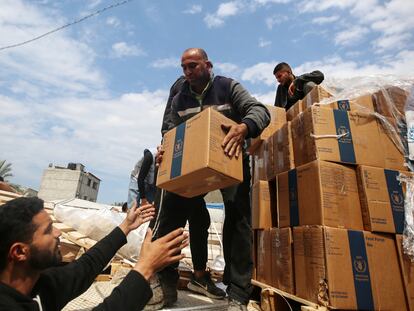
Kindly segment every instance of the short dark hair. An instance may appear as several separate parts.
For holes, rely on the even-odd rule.
[[[4,182],[4,179],[1,175],[0,178],[0,182]]]
[[[32,241],[33,235],[37,228],[32,222],[33,217],[39,213],[44,207],[43,202],[44,201],[36,197],[22,197],[11,200],[0,206],[0,272],[5,269],[7,262],[7,256],[10,248],[14,243],[19,242],[29,243]]]
[[[280,62],[282,63],[277,64],[275,67],[273,71],[273,75],[275,75],[278,71],[285,70],[290,71],[288,72],[292,73],[292,69],[291,69],[290,65],[284,62]]]

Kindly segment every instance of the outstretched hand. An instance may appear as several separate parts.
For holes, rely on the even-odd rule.
[[[135,201],[132,206],[128,211],[125,220],[121,223],[119,227],[123,231],[125,235],[128,235],[130,231],[136,229],[144,223],[149,221],[154,218],[155,212],[155,207],[151,204],[141,205],[138,209]]]
[[[222,124],[221,127],[227,134],[223,140],[222,144],[225,154],[231,158],[235,155],[237,159],[238,158],[242,150],[244,142],[245,136],[247,135],[248,131],[247,125],[243,123],[239,124],[235,124],[231,125],[227,124]]]
[[[189,245],[188,237],[188,233],[184,233],[183,228],[179,228],[152,242],[152,230],[149,228],[142,245],[138,261],[133,269],[137,271],[148,280],[154,273],[171,264],[183,259],[186,255],[181,254],[181,250]]]

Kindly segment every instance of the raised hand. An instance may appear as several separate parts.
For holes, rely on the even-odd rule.
[[[149,221],[154,218],[155,212],[155,207],[151,204],[141,205],[138,209],[135,201],[132,206],[129,210],[125,219],[120,225],[120,229],[124,232],[125,236],[129,234],[129,232],[137,228],[144,223]]]
[[[138,261],[133,269],[144,275],[143,276],[148,280],[154,273],[171,264],[183,259],[186,255],[181,254],[181,250],[189,245],[188,234],[184,232],[183,228],[179,228],[152,242],[152,230],[148,229],[146,236],[142,245]]]

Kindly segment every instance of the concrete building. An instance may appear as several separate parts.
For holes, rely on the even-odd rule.
[[[96,202],[98,194],[100,182],[100,179],[91,173],[85,171],[84,165],[77,163],[69,163],[67,167],[53,166],[51,163],[48,168],[44,170],[38,196],[44,200],[48,201],[62,199],[68,199],[77,198],[94,202]]]

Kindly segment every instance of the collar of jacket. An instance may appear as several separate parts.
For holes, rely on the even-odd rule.
[[[211,87],[213,83],[214,77],[215,79],[214,73],[211,72],[210,77],[210,79],[204,89],[201,94],[198,94],[192,90],[191,85],[190,85],[187,80],[185,83],[188,87],[189,95],[190,95],[200,101],[201,100],[205,97],[205,95],[207,92]]]

